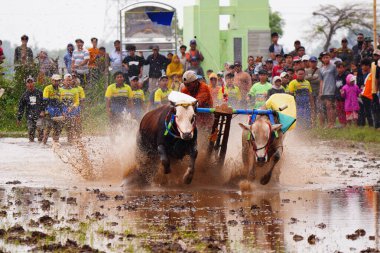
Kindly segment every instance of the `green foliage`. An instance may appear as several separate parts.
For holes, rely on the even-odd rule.
[[[282,34],[283,36],[283,27],[285,24],[285,23],[282,18],[279,12],[275,11],[276,12],[272,12],[270,9],[269,18],[269,24],[271,31],[271,33],[276,32],[281,36]]]

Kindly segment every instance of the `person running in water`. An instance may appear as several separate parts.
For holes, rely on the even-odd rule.
[[[44,111],[43,96],[41,91],[35,88],[34,84],[34,80],[30,75],[26,80],[26,90],[20,99],[19,104],[17,119],[17,125],[21,125],[21,120],[25,112],[27,120],[28,132],[29,142],[34,142],[35,134],[37,129],[37,137],[39,142],[41,142],[43,138],[43,123]]]

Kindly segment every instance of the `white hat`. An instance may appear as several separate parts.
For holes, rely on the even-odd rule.
[[[356,76],[352,75],[350,79],[350,83],[353,82],[357,83],[356,82]]]
[[[289,74],[287,72],[283,72],[280,74],[280,78],[283,78]]]
[[[273,84],[277,83],[275,82],[279,80],[281,81],[281,77],[277,76],[275,76],[272,80],[272,84]]]
[[[305,55],[302,57],[302,61],[309,61],[310,60],[310,56],[309,55]]]
[[[53,79],[51,80],[62,80],[61,76],[58,74],[53,74],[51,78]]]
[[[72,75],[68,73],[64,75],[64,79],[68,78],[72,78]]]
[[[173,91],[169,94],[168,99],[168,100],[176,105],[185,104],[192,104],[196,102],[197,100],[194,98],[184,93],[179,92],[175,91]]]
[[[186,71],[183,75],[183,79],[182,77],[184,84],[190,83],[198,79],[198,78],[195,72],[190,70],[188,71]]]

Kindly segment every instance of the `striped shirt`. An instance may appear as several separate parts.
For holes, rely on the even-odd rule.
[[[74,60],[74,64],[76,72],[79,74],[86,74],[89,72],[88,65],[88,64],[79,67],[79,63],[80,64],[84,61],[90,59],[90,57],[89,52],[85,49],[81,49],[83,50],[75,50],[72,55],[72,60]]]

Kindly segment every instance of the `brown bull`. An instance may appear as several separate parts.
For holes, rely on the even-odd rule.
[[[269,118],[266,116],[262,116],[258,115],[256,119],[252,125],[246,125],[239,123],[240,127],[243,129],[242,138],[242,156],[244,167],[244,171],[248,180],[253,181],[258,180],[263,185],[268,184],[271,178],[273,170],[276,164],[280,159],[282,152],[283,135],[280,129],[282,125],[280,124],[271,125]],[[276,130],[278,134],[276,138]]]

